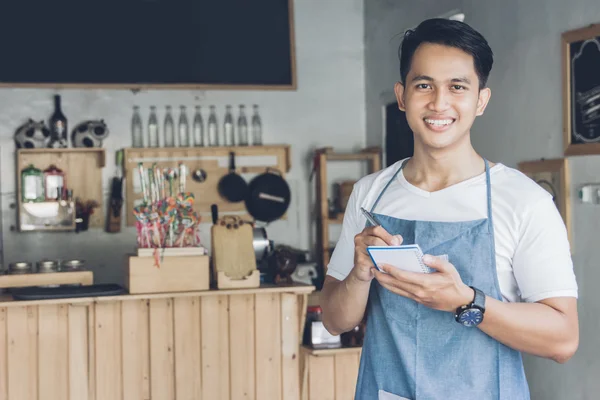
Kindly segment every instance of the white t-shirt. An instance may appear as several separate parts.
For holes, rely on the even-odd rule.
[[[502,296],[508,302],[534,302],[553,297],[577,297],[578,289],[574,273],[566,228],[550,194],[521,172],[497,163],[490,169],[497,272]],[[487,218],[487,198],[485,173],[435,192],[428,192],[410,184],[401,171],[383,195],[374,212],[402,219],[448,222],[468,221]],[[341,235],[330,260],[327,274],[339,280],[344,280],[353,267],[354,251],[354,237],[364,229],[366,220],[360,211],[360,207],[370,210],[376,199],[403,161],[402,160],[389,167],[360,179],[354,186],[344,217]]]

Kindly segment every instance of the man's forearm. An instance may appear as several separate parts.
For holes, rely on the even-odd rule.
[[[547,304],[537,303],[506,303],[486,296],[486,309],[484,319],[479,328],[493,338],[513,349],[538,356],[552,359],[558,363],[566,362],[575,352],[578,346],[578,339],[579,335],[577,318],[570,318],[553,303],[553,299],[548,299]],[[567,299],[568,307],[576,307],[575,299]],[[559,304],[564,305],[564,297]]]
[[[327,276],[321,295],[321,306],[323,310],[323,314],[322,318],[325,327],[331,334],[336,335],[350,330],[357,326],[361,321],[364,315],[368,299],[369,291],[371,282],[361,281],[355,278],[351,272],[342,282]]]

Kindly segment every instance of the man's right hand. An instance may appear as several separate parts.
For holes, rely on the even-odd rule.
[[[372,246],[401,245],[403,238],[399,235],[392,235],[386,231],[382,226],[372,226],[366,228],[360,233],[355,236],[354,240],[355,244],[354,263],[354,267],[351,273],[355,278],[361,281],[368,282],[374,278],[373,268],[375,268],[371,259],[367,251],[367,246]]]

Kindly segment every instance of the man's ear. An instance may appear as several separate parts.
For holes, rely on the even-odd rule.
[[[404,87],[402,83],[400,82],[396,82],[394,86],[394,89],[399,108],[400,110],[405,112],[406,111],[405,106],[404,97],[403,99],[404,91]]]
[[[491,91],[489,88],[485,88],[480,90],[477,105],[477,110],[476,115],[479,116],[483,115],[484,111],[486,108],[489,102],[491,95]]]

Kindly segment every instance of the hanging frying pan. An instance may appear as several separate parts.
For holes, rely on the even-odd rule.
[[[221,178],[218,184],[218,191],[221,196],[228,201],[234,203],[241,202],[247,197],[248,189],[248,184],[241,176],[236,173],[235,160],[235,156],[234,152],[230,152],[230,158],[229,173]]]
[[[265,172],[253,178],[249,185],[248,192],[245,203],[247,211],[255,220],[268,223],[278,219],[283,216],[289,207],[291,196],[290,189],[287,183],[283,178],[278,170],[268,168]]]

